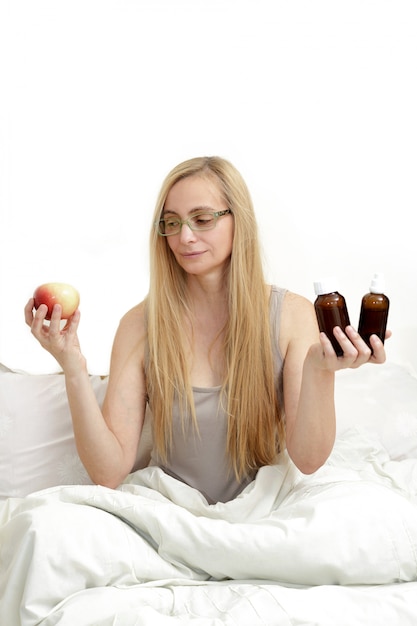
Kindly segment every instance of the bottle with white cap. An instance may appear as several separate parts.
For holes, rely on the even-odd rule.
[[[337,356],[343,356],[343,351],[333,333],[333,329],[338,325],[343,331],[350,323],[345,297],[338,292],[337,281],[333,278],[327,278],[313,283],[317,298],[314,303],[317,318],[320,331],[325,333],[331,342]]]
[[[384,343],[390,302],[388,297],[384,294],[385,286],[384,274],[380,273],[375,273],[372,279],[369,293],[365,294],[362,299],[358,329],[359,334],[370,347],[370,336],[375,333]]]

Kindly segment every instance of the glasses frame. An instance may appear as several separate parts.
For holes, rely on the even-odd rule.
[[[191,217],[187,219],[183,220],[178,218],[179,228],[177,232],[171,233],[162,233],[160,229],[160,224],[165,221],[163,217],[154,224],[157,229],[158,235],[165,237],[176,235],[180,233],[183,225],[185,224],[193,231],[204,231],[213,230],[216,226],[218,218],[232,213],[232,209],[227,209],[219,211],[214,212],[206,211],[201,211],[196,213]],[[201,215],[209,215],[214,218],[214,223],[208,227],[197,228],[191,224],[191,220]]]

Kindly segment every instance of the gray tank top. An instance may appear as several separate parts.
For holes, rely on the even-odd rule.
[[[171,451],[168,452],[167,462],[163,463],[154,447],[149,465],[158,466],[168,474],[200,491],[210,504],[228,501],[235,498],[255,477],[255,473],[238,482],[230,464],[226,448],[227,436],[227,416],[222,406],[221,397],[221,386],[208,388],[193,387],[193,393],[199,432],[196,431],[191,419],[183,425],[178,406],[175,402],[173,409],[173,435]],[[279,331],[282,303],[286,290],[273,285],[270,300],[270,309],[274,360],[278,392],[282,396],[282,373],[283,359],[278,346]]]

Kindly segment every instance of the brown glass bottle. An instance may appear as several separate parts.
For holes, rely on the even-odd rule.
[[[317,318],[320,331],[325,333],[331,342],[337,356],[343,356],[343,351],[333,333],[334,326],[339,326],[343,331],[350,323],[345,298],[337,291],[334,279],[327,279],[314,283],[315,291],[317,297],[314,303]]]
[[[363,296],[361,306],[358,328],[358,332],[370,348],[370,336],[375,333],[384,343],[388,317],[389,307],[390,303],[388,297],[383,293],[384,289],[384,279],[382,274],[375,274],[371,282],[370,292]]]

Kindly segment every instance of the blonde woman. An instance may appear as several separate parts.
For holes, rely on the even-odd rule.
[[[106,397],[102,409],[97,403],[77,336],[80,314],[78,310],[61,330],[61,306],[55,305],[49,325],[45,324],[46,306],[42,305],[33,313],[34,299],[28,301],[24,313],[34,335],[56,359],[64,372],[78,452],[95,486],[60,487],[8,501],[0,528],[0,623],[36,625],[58,615],[86,590],[90,615],[101,614],[101,591],[91,609],[91,591],[134,587],[144,582],[244,578],[283,579],[290,559],[304,559],[316,585],[316,571],[329,572],[326,552],[320,565],[317,551],[304,548],[318,536],[308,534],[308,524],[297,525],[299,540],[286,542],[285,534],[270,526],[265,544],[265,525],[270,515],[279,516],[278,495],[287,476],[298,474],[290,460],[304,473],[313,473],[324,464],[332,450],[335,438],[334,376],[336,370],[385,360],[384,344],[374,335],[371,339],[373,354],[353,328],[333,329],[344,355],[338,358],[328,338],[319,334],[312,303],[282,288],[266,284],[262,271],[256,223],[249,193],[240,175],[228,161],[214,157],[193,159],[177,166],[164,180],[150,228],[151,274],[148,297],[122,317],[114,342]],[[147,407],[151,411],[154,443],[150,466],[132,474]],[[343,508],[316,532],[327,537],[330,522],[336,533]],[[104,604],[103,610],[117,618],[118,609]],[[242,570],[233,568],[237,554],[241,555]],[[143,605],[132,608],[135,623]],[[324,582],[336,582],[331,569]],[[345,545],[335,537],[329,546]],[[254,524],[253,511],[262,518]]]
[[[60,307],[56,304],[49,327],[44,324],[46,312],[44,304],[33,314],[33,299],[25,307],[25,317],[35,337],[56,358],[64,372],[79,454],[93,482],[115,489],[132,470],[143,425],[147,402],[152,412],[154,445],[151,462],[173,477],[199,490],[210,503],[232,500],[253,480],[259,467],[274,463],[277,453],[285,447],[294,464],[304,473],[314,473],[328,458],[335,440],[334,371],[385,360],[384,344],[374,335],[371,340],[373,353],[352,327],[333,330],[343,350],[343,357],[337,357],[327,336],[319,334],[312,302],[280,287],[267,285],[263,275],[254,210],[246,184],[233,165],[220,157],[201,157],[182,162],[169,173],[162,186],[153,216],[150,240],[151,267],[150,288],[147,298],[123,316],[114,341],[107,394],[101,411],[96,401],[76,333],[81,316],[77,310],[64,330],[60,330]]]

